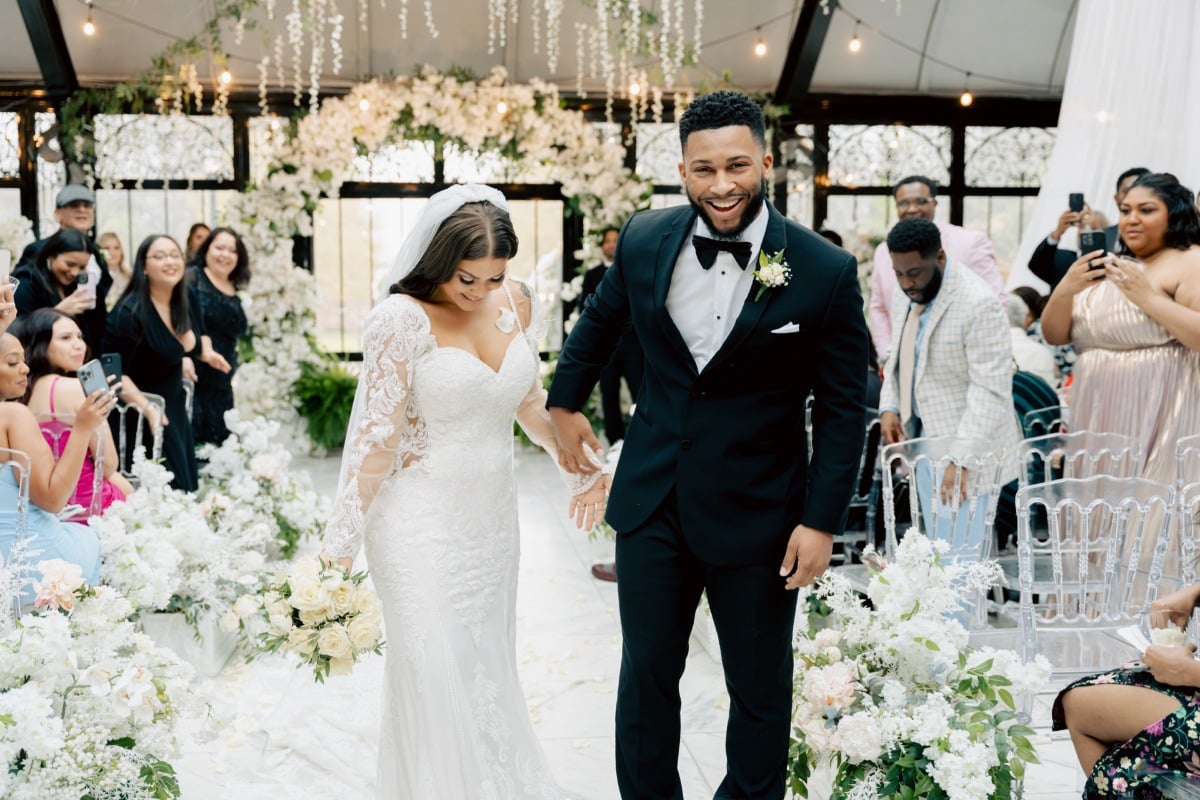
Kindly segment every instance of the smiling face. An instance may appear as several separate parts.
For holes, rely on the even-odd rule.
[[[86,234],[91,228],[95,219],[95,208],[92,202],[84,200],[75,200],[64,206],[56,208],[54,212],[55,217],[61,227],[73,229]]]
[[[757,216],[764,202],[766,172],[772,168],[773,159],[757,142],[749,127],[741,124],[726,127],[694,131],[687,138],[679,171],[686,192],[692,205],[714,233],[723,237],[734,238],[740,235]]]
[[[146,252],[145,269],[146,277],[151,288],[172,289],[184,277],[184,261],[182,253],[176,243],[168,237],[159,237],[152,242]]]
[[[205,258],[205,267],[211,272],[226,280],[238,265],[238,259],[237,244],[234,236],[226,232],[222,232],[217,234],[209,245]]]
[[[503,286],[507,264],[506,259],[495,257],[461,261],[453,278],[449,281],[440,285],[433,295],[434,302],[451,305],[463,311],[471,312],[479,309],[489,294]]]
[[[86,270],[91,255],[85,251],[68,251],[51,258],[48,263],[49,270],[55,281],[64,288],[74,286],[78,275]]]
[[[1169,224],[1169,212],[1166,204],[1151,188],[1139,186],[1131,189],[1126,193],[1120,205],[1119,231],[1121,238],[1133,254],[1139,257],[1148,257],[1164,247],[1164,236]]]
[[[915,217],[933,221],[937,202],[935,197],[933,197],[929,187],[921,182],[916,181],[900,185],[896,190],[895,195],[898,217],[904,219]]]
[[[0,334],[0,397],[7,399],[15,399],[23,396],[27,388],[29,368],[25,363],[23,346],[16,337],[8,333]]]
[[[46,351],[46,357],[52,367],[70,373],[76,372],[84,362],[87,347],[79,327],[72,319],[60,318],[53,324],[51,338]]]

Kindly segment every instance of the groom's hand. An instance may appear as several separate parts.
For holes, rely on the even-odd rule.
[[[811,583],[826,571],[831,558],[833,537],[826,533],[799,524],[793,531],[788,543],[784,559],[780,569],[780,576],[786,578],[785,586],[786,590],[794,590]]]
[[[586,416],[580,412],[552,406],[549,411],[557,442],[559,462],[563,469],[574,474],[592,474],[600,468],[590,459],[585,451],[585,447],[590,447],[594,453],[603,453],[603,449],[596,437]]]

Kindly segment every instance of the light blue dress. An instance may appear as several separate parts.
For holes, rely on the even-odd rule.
[[[95,585],[100,579],[100,545],[97,536],[88,525],[64,522],[30,502],[25,556],[31,566],[43,560],[60,559],[79,565],[88,584]],[[11,465],[0,466],[0,559],[6,560],[17,541],[17,508],[19,496],[18,484]],[[31,584],[22,593],[22,603],[31,603],[36,595]]]

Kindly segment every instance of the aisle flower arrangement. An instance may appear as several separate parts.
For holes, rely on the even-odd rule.
[[[382,653],[382,606],[372,587],[366,583],[367,572],[352,573],[337,566],[324,564],[317,557],[298,561],[289,572],[278,572],[260,595],[245,595],[237,604],[238,629],[251,641],[251,655],[281,652],[297,656],[301,664],[310,666],[317,682],[323,682],[327,677],[347,674],[365,653]]]
[[[0,250],[7,250],[10,256],[11,266],[15,266],[25,247],[35,240],[31,220],[21,215],[17,215],[0,219]]]
[[[41,574],[35,610],[23,616],[17,627],[0,640],[0,796],[14,800],[117,798],[124,800],[168,800],[181,794],[169,759],[178,754],[178,723],[196,713],[199,705],[190,688],[191,670],[170,652],[156,647],[130,620],[134,607],[117,591],[108,586],[87,587],[77,566],[56,559],[37,564]]]
[[[833,771],[833,798],[856,800],[901,796],[912,799],[994,800],[1012,798],[1014,782],[1023,777],[1025,765],[1038,761],[1029,738],[1033,731],[1017,722],[1016,696],[1038,691],[1051,672],[1044,658],[1024,664],[1013,651],[968,648],[968,631],[955,619],[965,602],[1001,578],[997,563],[941,563],[944,543],[932,542],[913,529],[901,540],[894,562],[873,575],[867,594],[870,608],[852,590],[847,580],[835,573],[820,579],[815,594],[831,608],[823,631],[812,627],[797,640],[794,724],[789,762],[791,789],[799,796],[807,796],[809,779],[818,767]]]

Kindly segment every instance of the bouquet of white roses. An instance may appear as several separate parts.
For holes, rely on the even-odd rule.
[[[128,620],[134,608],[110,586],[87,587],[78,566],[59,560],[38,563],[42,575],[34,611],[23,616],[15,629],[0,640],[0,796],[14,800],[44,800],[48,798],[123,798],[127,800],[166,800],[180,796],[179,787],[168,759],[178,752],[178,724],[198,710],[198,703],[190,691],[191,669],[168,651],[158,648]]]
[[[382,652],[381,607],[377,594],[366,582],[367,572],[352,573],[312,557],[296,563],[289,574],[277,573],[261,595],[244,595],[235,606],[236,622],[243,633],[256,642],[254,654],[284,652],[298,656],[302,662],[311,666],[318,683],[331,675],[347,674],[361,655]]]
[[[1018,723],[1014,695],[1035,692],[1049,678],[1050,666],[1042,657],[1026,665],[1013,651],[968,648],[968,633],[953,616],[1001,576],[996,562],[943,564],[939,557],[946,547],[912,530],[901,540],[894,562],[875,574],[868,589],[869,609],[840,575],[832,574],[820,579],[815,593],[831,607],[828,630],[810,630],[798,639],[793,738],[789,760],[791,789],[804,797],[813,768],[827,764],[833,771],[833,797],[860,800],[897,796],[957,800],[986,800],[1011,797],[1013,782],[1023,777],[1025,764],[1038,762],[1029,737],[1034,731]]]

